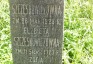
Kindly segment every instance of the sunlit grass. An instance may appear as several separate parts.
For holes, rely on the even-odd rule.
[[[8,0],[0,0],[0,64],[12,64],[12,58],[11,47],[10,34],[10,23],[9,25],[10,21],[9,10],[9,5]]]
[[[63,49],[64,53],[63,55],[64,63],[65,64],[93,64],[93,1],[91,0],[68,0],[66,1],[65,2],[65,11],[64,26],[64,51]]]

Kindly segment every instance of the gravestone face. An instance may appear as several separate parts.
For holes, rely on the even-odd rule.
[[[62,0],[10,0],[10,9],[11,25],[11,32],[12,48],[13,60],[14,64],[62,64],[62,49],[63,33],[63,17],[64,1]]]

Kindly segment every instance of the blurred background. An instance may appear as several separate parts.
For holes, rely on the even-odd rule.
[[[64,17],[64,43],[63,56],[62,54],[63,58],[63,64],[93,64],[93,0],[65,0],[65,4]],[[9,12],[10,14],[9,8],[9,4],[8,0],[0,0],[0,64],[13,64],[12,61],[11,43],[10,36],[10,19]]]

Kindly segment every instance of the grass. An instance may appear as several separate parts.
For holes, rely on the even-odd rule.
[[[93,0],[65,0],[65,5],[64,20],[64,43],[63,56],[64,62],[62,63],[67,64],[93,64]],[[0,0],[0,64],[12,64],[12,57],[11,48],[10,33],[10,22],[9,9],[9,5],[8,0]]]
[[[9,11],[9,5],[8,0],[0,0],[0,64],[12,64],[12,58],[11,51],[11,47],[10,34],[10,24],[9,26],[10,22]]]
[[[64,48],[63,52],[64,64],[93,64],[93,4],[92,0],[69,0],[65,1],[65,11],[64,26]]]

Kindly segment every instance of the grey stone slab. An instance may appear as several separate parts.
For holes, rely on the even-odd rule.
[[[11,35],[12,47],[13,63],[16,64],[62,64],[62,50],[63,34],[63,19],[64,15],[63,17],[64,7],[64,0],[10,0],[10,9],[11,25]]]

